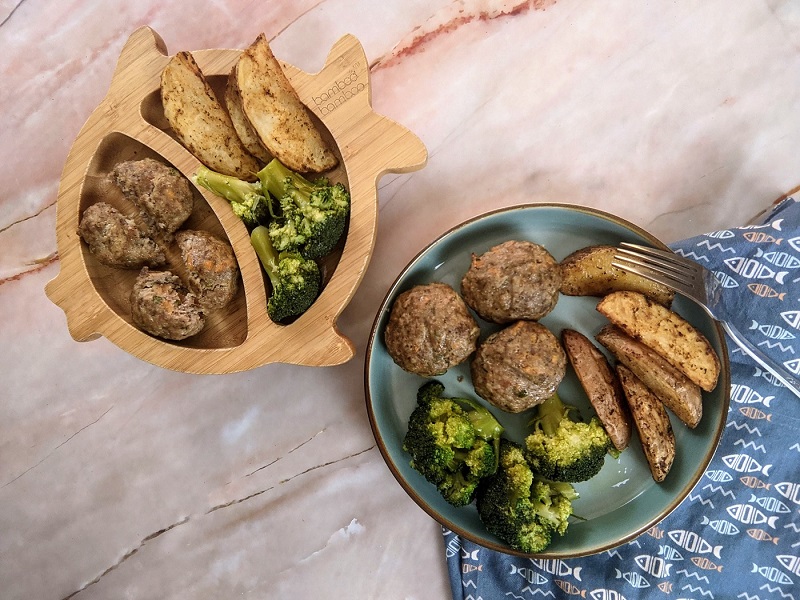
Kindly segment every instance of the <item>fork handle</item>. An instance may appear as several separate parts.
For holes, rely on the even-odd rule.
[[[749,341],[731,324],[724,321],[719,321],[723,328],[738,346],[759,364],[773,375],[795,394],[796,396],[800,397],[800,379],[792,375],[782,366],[776,362],[755,346]]]

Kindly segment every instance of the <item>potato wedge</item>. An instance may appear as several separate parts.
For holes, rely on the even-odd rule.
[[[566,354],[592,406],[617,450],[621,451],[626,448],[630,440],[632,427],[629,413],[616,375],[609,364],[604,354],[582,333],[569,329],[564,329],[561,335]]]
[[[233,69],[227,81],[224,97],[225,105],[235,130],[242,143],[248,152],[262,162],[266,164],[273,158],[263,145],[247,118],[243,111],[240,98],[235,83]]]
[[[670,470],[674,461],[676,450],[675,437],[668,414],[661,401],[628,369],[623,365],[617,365],[616,369],[636,427],[645,457],[648,463],[653,479],[657,482],[663,482]]]
[[[704,390],[711,391],[716,385],[720,370],[719,358],[707,338],[693,326],[676,313],[637,292],[621,291],[609,294],[598,303],[597,310],[611,322],[623,329],[626,333],[652,348]]]
[[[290,169],[301,172],[323,172],[337,166],[338,160],[318,131],[307,108],[301,101],[271,50],[265,36],[261,34],[242,54],[234,67],[233,75],[243,111],[262,144],[273,156]]]
[[[629,369],[682,421],[690,428],[695,428],[702,418],[702,393],[697,385],[652,349],[624,333],[621,329],[613,325],[606,325],[596,336],[597,341],[612,353],[617,360]]]
[[[161,76],[161,96],[165,115],[180,143],[208,168],[229,175],[252,181],[260,167],[256,158],[249,154],[241,142],[225,109],[220,102],[190,53],[179,52],[170,59]]]
[[[562,276],[561,293],[574,296],[604,296],[614,291],[627,290],[640,292],[665,306],[670,306],[674,297],[674,291],[667,287],[640,276],[626,272],[611,265],[617,247],[606,245],[599,245],[581,248],[561,260]]]

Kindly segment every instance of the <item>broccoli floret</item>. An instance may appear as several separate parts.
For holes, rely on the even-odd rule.
[[[605,457],[611,447],[611,440],[597,417],[593,416],[589,422],[574,421],[569,414],[576,408],[563,403],[557,393],[535,408],[538,412],[532,422],[533,432],[525,438],[525,454],[533,469],[548,479],[565,482],[579,482],[588,480],[597,474],[603,466]]]
[[[573,513],[572,503],[578,496],[571,484],[566,482],[558,482],[547,479],[538,474],[534,474],[534,482],[531,493],[531,498],[541,522],[549,525],[553,531],[563,535],[568,528],[569,518]]]
[[[261,225],[252,230],[251,242],[270,280],[272,290],[268,301],[267,310],[269,317],[276,322],[280,322],[290,317],[300,315],[308,309],[317,297],[320,288],[321,274],[316,261],[306,259],[295,252],[277,252],[270,242],[267,228]]]
[[[514,442],[504,439],[500,443],[499,465],[495,474],[482,481],[477,490],[476,501],[479,517],[488,531],[517,550],[528,553],[539,553],[549,546],[555,533],[562,535],[566,532],[572,512],[572,501],[579,497],[570,484],[561,482],[553,482],[533,472],[522,447]]]
[[[286,167],[275,158],[257,173],[263,189],[276,198],[280,207],[280,217],[270,222],[269,231],[273,245],[279,251],[297,249],[305,258],[316,259],[329,254],[337,244],[344,233],[350,208],[350,195],[341,183],[332,184],[325,177],[312,182]]]
[[[243,221],[249,231],[261,224],[266,224],[270,216],[270,208],[269,199],[263,190],[260,182],[252,183],[213,171],[205,167],[200,167],[191,178],[194,183],[207,189],[230,202],[233,212]]]
[[[490,411],[476,401],[469,399],[444,397],[444,385],[434,380],[426,383],[419,388],[417,395],[417,404],[409,419],[408,428],[402,448],[412,456],[411,466],[437,487],[442,496],[453,506],[463,506],[471,503],[480,480],[494,473],[497,467],[499,443],[503,428]]]

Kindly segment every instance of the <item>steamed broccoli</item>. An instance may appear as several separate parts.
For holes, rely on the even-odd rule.
[[[550,545],[554,532],[562,535],[566,532],[569,518],[572,514],[572,501],[579,496],[569,483],[551,481],[534,472],[527,461],[522,446],[503,438],[500,447],[499,466],[495,474],[483,480],[477,490],[476,503],[480,519],[488,531],[517,550],[528,553],[539,553]]]
[[[205,167],[200,167],[191,178],[194,183],[207,189],[230,202],[233,212],[243,221],[249,231],[261,224],[266,224],[270,216],[270,208],[269,199],[263,190],[260,182],[251,183],[240,179],[215,172]]]
[[[465,398],[448,398],[443,396],[444,387],[440,382],[433,380],[421,386],[417,394],[417,404],[410,417],[403,447],[412,457],[411,466],[437,487],[446,501],[455,506],[463,506],[471,503],[480,480],[496,471],[500,438],[503,428],[490,412],[477,401]]]
[[[534,431],[525,438],[525,454],[533,469],[549,479],[566,482],[578,482],[590,479],[600,471],[604,463],[605,456],[611,448],[611,440],[597,417],[592,417],[589,422],[573,421],[569,414],[576,408],[563,403],[557,393],[535,408],[538,412],[532,422]]]
[[[270,280],[272,289],[267,306],[268,315],[274,322],[280,322],[290,317],[300,315],[308,309],[316,298],[319,292],[321,276],[319,268],[316,262],[304,258],[295,252],[277,252],[271,243],[266,226],[259,225],[251,232],[251,242]]]
[[[329,254],[337,244],[344,233],[350,208],[350,195],[341,183],[331,184],[325,177],[312,182],[290,170],[277,160],[273,160],[257,173],[263,189],[276,198],[279,204],[281,215],[269,223],[269,233],[274,247],[279,251],[297,249],[305,258],[316,259]]]

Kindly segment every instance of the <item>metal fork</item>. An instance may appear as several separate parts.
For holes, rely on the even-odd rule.
[[[733,324],[722,300],[722,286],[712,272],[701,265],[674,253],[635,244],[622,242],[615,254],[612,265],[626,271],[665,285],[693,301],[703,308],[712,318],[718,322],[736,344],[760,365],[773,375],[796,395],[800,398],[800,380],[751,343]]]

